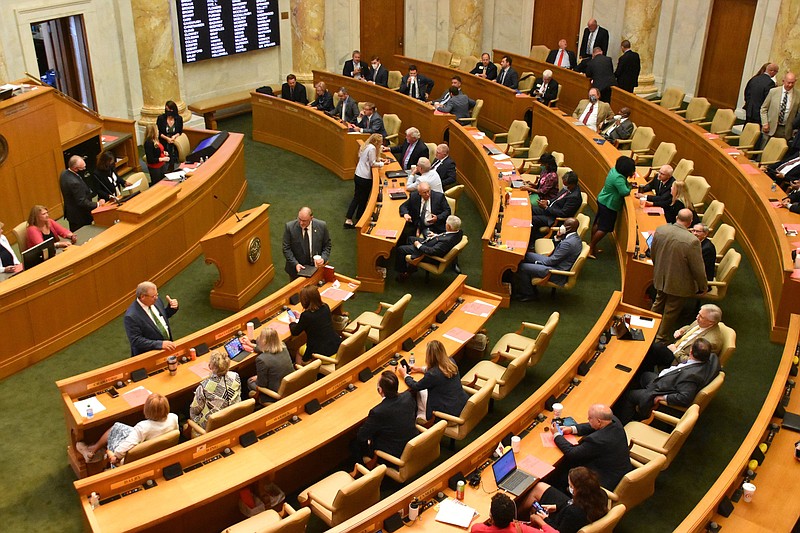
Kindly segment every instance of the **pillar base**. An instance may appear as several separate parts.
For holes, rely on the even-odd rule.
[[[650,95],[656,94],[658,90],[655,84],[654,74],[647,74],[645,75],[640,75],[638,79],[638,86],[634,90],[634,94],[642,97],[646,97]]]

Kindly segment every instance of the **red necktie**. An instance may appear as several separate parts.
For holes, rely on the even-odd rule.
[[[584,125],[587,125],[589,117],[592,114],[594,105],[595,104],[591,103],[588,111],[585,115],[582,122],[583,122]]]
[[[565,51],[561,50],[559,52],[558,62],[557,60],[557,66],[561,66],[562,64],[562,63],[564,52]]]

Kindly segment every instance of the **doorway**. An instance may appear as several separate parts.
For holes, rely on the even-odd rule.
[[[86,42],[85,26],[82,14],[72,16],[32,23],[31,29],[41,80],[45,83],[52,86],[92,110],[96,110],[96,100],[89,54]]]
[[[388,70],[396,69],[393,55],[404,55],[404,0],[360,0],[360,49],[362,53],[362,61],[369,63],[370,58],[375,55],[381,57],[381,64]]]
[[[564,0],[557,2],[541,0],[534,3],[532,45],[544,45],[552,50],[558,48],[558,43],[562,38],[567,40],[567,49],[577,51],[581,20],[582,0]]]

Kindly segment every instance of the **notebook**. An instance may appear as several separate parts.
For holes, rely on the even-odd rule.
[[[315,266],[304,266],[304,268],[299,271],[298,274],[299,277],[305,277],[307,278],[313,276],[316,271],[317,271],[317,267]]]
[[[492,464],[492,468],[498,488],[500,488],[516,496],[520,496],[538,481],[538,478],[517,468],[516,460],[513,451],[509,451],[499,458]]]

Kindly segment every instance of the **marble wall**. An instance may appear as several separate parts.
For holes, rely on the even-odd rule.
[[[404,48],[406,56],[430,61],[436,49],[448,49],[449,43],[450,11],[450,0],[405,0],[405,44]]]
[[[483,0],[450,0],[449,50],[455,54],[462,56],[480,56],[483,30]]]
[[[485,14],[484,18],[486,26],[484,30],[483,51],[491,52],[494,48],[514,53],[526,55],[530,53],[533,22],[533,2],[529,1],[522,2],[513,0],[486,0],[484,8]]]
[[[582,37],[583,31],[589,19],[595,18],[600,26],[608,30],[609,34],[609,41],[608,56],[616,61],[620,53],[620,48],[619,44],[622,39],[624,23],[626,0],[583,0],[583,5],[581,21],[581,27],[578,35]]]
[[[774,37],[769,58],[779,64],[781,73],[791,71],[796,73],[800,72],[800,27],[797,26],[800,19],[800,0],[784,0],[781,4],[776,17],[768,28],[774,28]]]
[[[349,0],[326,0],[325,5],[326,10],[325,17],[325,42],[327,71],[340,73],[344,62],[351,58],[353,50],[360,49],[359,8],[358,4]]]

